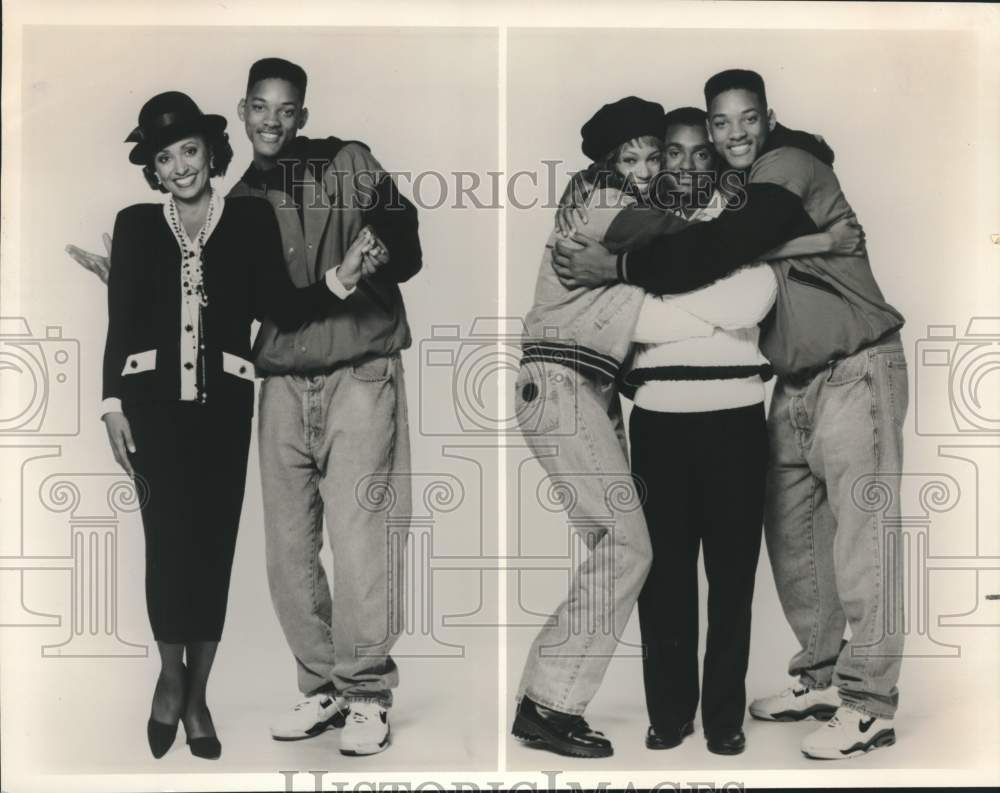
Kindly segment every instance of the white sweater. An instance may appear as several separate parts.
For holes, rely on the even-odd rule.
[[[777,295],[777,281],[769,264],[756,264],[743,268],[712,284],[682,295],[646,296],[633,337],[637,344],[631,370],[669,366],[757,366],[767,363],[758,348],[758,324],[770,311]],[[635,395],[635,404],[645,409],[663,412],[701,412],[748,406],[764,400],[764,386],[760,375],[735,379],[690,379],[652,380],[641,385]],[[709,220],[721,210],[704,210],[694,215],[697,220]]]

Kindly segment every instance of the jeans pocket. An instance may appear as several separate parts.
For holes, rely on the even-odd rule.
[[[861,352],[836,361],[830,366],[829,373],[825,381],[826,385],[835,386],[842,386],[857,382],[867,375],[869,370],[869,355],[865,352]]]
[[[383,356],[374,358],[352,365],[350,370],[352,378],[364,382],[384,382],[390,379],[391,373],[390,358]]]

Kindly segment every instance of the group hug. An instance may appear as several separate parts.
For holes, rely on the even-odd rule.
[[[551,480],[572,489],[576,514],[615,517],[609,529],[596,520],[586,525],[588,555],[571,574],[568,595],[535,639],[523,673],[512,733],[523,742],[567,756],[608,757],[612,742],[584,718],[636,603],[641,633],[649,750],[676,748],[693,732],[697,706],[709,752],[730,756],[745,751],[744,721],[755,576],[763,532],[781,606],[800,646],[788,664],[793,686],[750,702],[750,716],[767,722],[822,720],[800,743],[806,757],[845,759],[893,744],[902,644],[901,554],[891,552],[900,529],[880,522],[859,493],[875,482],[897,504],[903,424],[908,405],[906,362],[899,333],[905,319],[884,299],[872,273],[861,228],[832,169],[833,152],[822,138],[778,125],[759,73],[735,68],[713,75],[704,86],[705,106],[672,109],[632,96],[602,107],[582,126],[582,151],[592,163],[567,188],[542,260],[527,324],[514,398],[524,435]],[[708,584],[706,649],[699,677],[699,554]],[[642,507],[630,510],[608,494],[625,472]],[[626,436],[619,396],[633,402]],[[775,378],[770,410],[764,411],[765,381]]]
[[[400,288],[423,266],[416,211],[364,143],[331,137],[311,139],[298,134],[307,121],[305,70],[282,58],[264,58],[250,66],[245,95],[235,104],[252,148],[252,163],[225,197],[212,185],[233,159],[224,116],[204,113],[188,95],[174,90],[153,96],[140,109],[137,127],[128,134],[129,160],[165,201],[131,206],[118,213],[106,258],[69,245],[69,255],[108,283],[108,316],[101,411],[115,459],[137,481],[145,543],[145,591],[148,615],[161,660],[146,731],[150,750],[159,759],[170,749],[182,722],[191,754],[216,759],[223,750],[206,701],[208,678],[223,630],[237,533],[243,503],[257,376],[263,377],[257,413],[268,583],[275,611],[296,664],[301,701],[273,718],[270,735],[277,740],[303,740],[340,727],[340,752],[347,756],[377,754],[390,744],[389,710],[399,673],[389,651],[401,632],[402,555],[388,551],[403,542],[409,528],[359,500],[355,488],[366,477],[374,488],[390,489],[400,514],[409,514],[410,445],[400,351],[412,343]],[[333,555],[332,588],[320,560],[324,520]],[[251,350],[253,321],[262,321]]]

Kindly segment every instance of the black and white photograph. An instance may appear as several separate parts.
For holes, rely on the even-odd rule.
[[[0,781],[3,791],[662,789],[997,786],[1000,737],[1000,269],[1000,15],[991,4],[746,2],[300,3],[4,3],[0,346]]]

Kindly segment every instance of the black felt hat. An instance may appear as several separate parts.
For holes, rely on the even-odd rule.
[[[581,129],[583,153],[592,161],[598,161],[622,144],[634,139],[645,136],[652,136],[662,139],[665,133],[664,124],[664,108],[658,103],[647,101],[634,96],[630,96],[605,105],[586,122]]]
[[[129,153],[129,161],[138,165],[147,164],[156,153],[172,143],[186,136],[197,133],[212,135],[222,134],[227,124],[226,119],[220,115],[203,114],[194,101],[184,93],[172,91],[156,95],[144,104],[139,114],[138,124],[125,140],[136,144]]]

